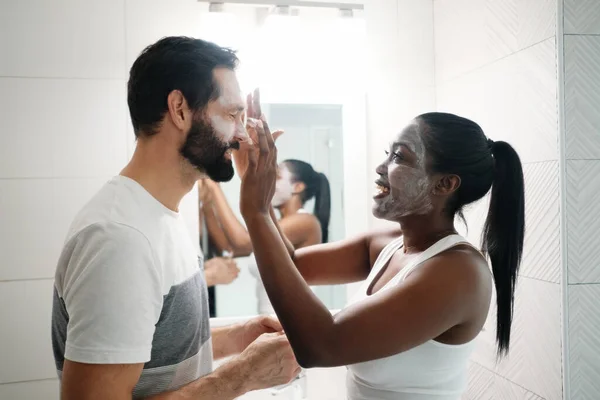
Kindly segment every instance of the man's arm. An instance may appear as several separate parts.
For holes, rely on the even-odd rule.
[[[274,333],[263,335],[251,345],[240,355],[221,367],[211,374],[196,380],[176,390],[149,397],[145,400],[190,400],[194,399],[217,400],[227,400],[236,398],[249,391],[270,387],[290,382],[300,371],[285,335]],[[131,400],[133,391],[143,370],[143,363],[133,364],[114,364],[110,365],[86,364],[65,360],[61,386],[61,400]]]
[[[213,358],[216,360],[237,354],[244,350],[240,344],[240,340],[241,330],[243,329],[241,323],[229,326],[212,328],[211,332],[213,347]]]
[[[269,316],[260,316],[241,323],[235,324],[223,327],[216,327],[211,329],[211,333],[213,346],[213,357],[215,360],[241,353],[253,342],[264,333],[273,333],[282,331],[282,327],[278,320]]]
[[[144,364],[121,364],[105,365],[77,363],[65,360],[61,389],[61,400],[98,400],[102,399],[131,400],[133,390],[141,374]],[[247,379],[247,366],[237,358],[219,368],[213,373],[197,380],[175,391],[165,393],[147,398],[149,400],[215,399],[222,400],[233,399],[240,396],[249,390]]]

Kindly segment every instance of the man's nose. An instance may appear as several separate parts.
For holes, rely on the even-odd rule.
[[[234,132],[234,136],[233,140],[237,142],[243,142],[248,140],[249,136],[244,123],[242,122],[236,124],[236,127]]]

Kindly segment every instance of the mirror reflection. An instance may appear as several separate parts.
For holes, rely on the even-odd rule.
[[[365,30],[362,10],[342,11],[334,8],[286,7],[227,3],[219,6],[205,4],[200,16],[201,37],[235,50],[241,60],[236,73],[245,94],[257,87],[261,90],[263,112],[268,119],[271,129],[284,132],[277,140],[280,173],[274,203],[282,228],[297,248],[341,239],[347,236],[344,212],[344,153],[350,150],[344,143],[344,135],[358,134],[364,136],[364,106],[357,106],[364,95],[365,58],[364,53]],[[250,240],[239,211],[240,178],[237,173],[232,181],[219,184],[207,180],[198,182],[198,197],[200,248],[205,257],[211,316],[226,317],[255,315],[273,312],[261,282],[254,260]],[[331,309],[340,309],[346,302],[347,289],[345,285],[312,287],[315,294]],[[363,158],[359,164],[367,163]]]
[[[342,239],[345,235],[343,201],[343,150],[342,105],[280,104],[267,104],[262,107],[273,128],[283,133],[277,139],[279,166],[279,173],[273,205],[277,212],[283,232],[297,249],[308,246]],[[201,247],[207,261],[206,272],[210,287],[210,308],[214,316],[234,316],[258,314],[272,314],[273,310],[261,282],[252,253],[252,246],[239,211],[239,175],[231,182],[218,184],[210,180],[198,181]],[[313,287],[314,292],[331,310],[342,307],[346,298],[346,289],[342,285]]]

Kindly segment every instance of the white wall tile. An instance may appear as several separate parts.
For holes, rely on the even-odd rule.
[[[207,8],[207,4],[192,0],[178,0],[176,4],[168,0],[126,0],[125,9],[126,39],[126,64],[127,72],[142,50],[164,36],[183,36],[200,37],[201,29],[200,23],[201,12]]]
[[[0,266],[0,280],[31,278],[52,277],[58,256],[58,251],[52,206],[53,189],[51,180],[0,180],[0,207],[3,211],[0,215],[0,252],[2,259]]]
[[[564,0],[564,30],[566,34],[600,34],[600,3],[596,0]]]
[[[76,214],[108,178],[86,179],[52,179],[0,180],[0,207],[3,211],[0,215],[0,253],[4,257],[0,266],[0,280],[53,278],[57,261],[69,227]]]
[[[590,160],[588,161],[567,161],[567,210],[568,280],[569,284],[578,283],[600,283],[600,234],[600,222],[597,217],[600,213],[600,203],[597,196],[600,191],[600,160]]]
[[[125,45],[124,0],[95,1],[91,0],[58,0],[50,2],[43,0],[7,0],[0,3],[0,76],[84,78],[123,78],[125,70]],[[62,105],[68,108],[75,100]],[[37,111],[31,108],[30,112]]]
[[[4,384],[0,384],[0,399],[7,400],[59,400],[59,383],[58,379],[51,379],[47,380],[35,381],[16,383]]]
[[[469,368],[469,376],[468,389],[461,399],[466,400],[543,400],[542,398],[524,389],[518,385],[496,374],[490,370],[476,363],[470,363]]]
[[[600,114],[597,109],[600,102],[600,36],[565,36],[564,44],[565,60],[565,108],[566,130],[567,159],[600,159]]]
[[[426,87],[434,85],[435,79],[434,45],[433,0],[397,0],[397,22],[396,26],[398,38],[398,45],[396,51],[400,61],[395,74],[403,87]],[[383,51],[390,52],[389,41],[383,40],[382,44],[386,46]],[[383,11],[391,12],[391,8]],[[384,33],[389,35],[389,31]]]
[[[600,285],[568,285],[569,323],[568,327],[569,343],[569,360],[570,398],[579,400],[596,399],[600,391],[600,335],[600,315],[598,303],[600,296]]]
[[[495,328],[495,310],[491,311],[485,330],[480,336],[480,341],[472,360],[490,370],[547,400],[562,400],[561,359],[561,293],[559,284],[545,282],[524,277],[520,277],[517,286],[517,291],[515,295],[515,312],[511,340],[511,349],[508,357],[496,365]]]
[[[515,138],[527,138],[528,152],[523,146],[519,148],[520,153],[526,162],[558,160],[558,119],[556,50],[555,37],[551,38],[517,53],[516,56],[518,61],[516,72],[517,95],[516,99],[502,99],[506,102],[511,102],[514,108],[515,113],[513,117],[516,121],[515,132]]]
[[[0,282],[0,317],[2,321],[9,321],[9,323],[3,323],[0,333],[0,353],[3,361],[0,365],[0,383],[16,382],[30,380],[56,378],[56,371],[52,353],[50,328],[53,280],[37,280],[33,281]]]
[[[103,81],[95,80],[27,79],[0,78],[0,118],[3,124],[0,140],[0,177],[89,177],[108,176],[118,173],[125,163],[127,154],[126,127],[127,115],[125,82],[117,80]]]
[[[438,85],[446,82],[466,72],[489,63],[496,58],[487,44],[487,38],[485,34],[485,2],[480,0],[434,0],[434,16],[435,62],[436,81]]]
[[[522,264],[520,274],[524,276],[559,283],[561,278],[560,235],[558,162],[553,161],[549,162],[528,164],[524,165],[526,201],[526,233]]]
[[[438,83],[446,82],[458,76],[549,38],[553,36],[555,32],[556,0],[532,0],[528,1],[504,0],[434,0],[434,19],[436,63],[436,74]]]
[[[556,68],[554,58],[554,39],[552,38],[446,83],[437,85],[436,90],[437,111],[452,112],[474,120],[481,126],[486,134],[494,140],[506,140],[515,147],[523,162],[533,162],[557,160],[557,141],[558,133],[556,97]]]

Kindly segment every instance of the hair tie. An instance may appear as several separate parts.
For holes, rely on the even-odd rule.
[[[488,138],[487,141],[488,149],[489,147],[490,151],[493,151],[493,148],[495,143],[492,139]]]

